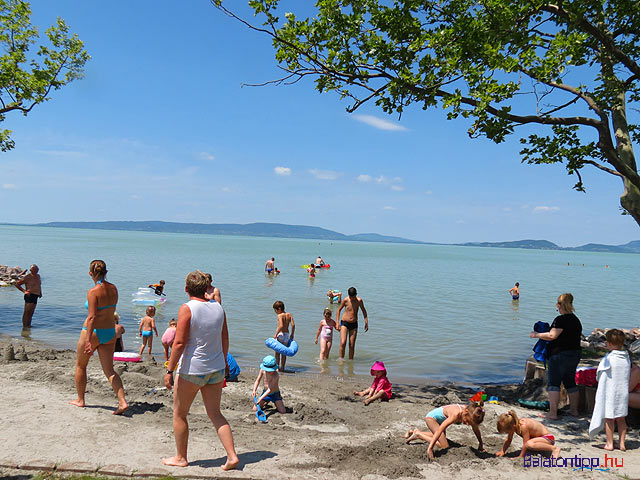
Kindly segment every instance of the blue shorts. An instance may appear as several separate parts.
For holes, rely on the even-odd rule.
[[[282,399],[279,389],[278,391],[272,392],[268,395],[264,397],[262,401],[275,403],[277,401],[282,401]],[[263,394],[265,390],[264,389],[261,395]]]
[[[430,417],[434,419],[438,424],[442,424],[446,419],[447,418],[444,414],[443,411],[443,407],[439,407],[437,408],[432,410],[428,413],[427,413],[426,417]]]
[[[185,374],[178,372],[178,375],[183,379],[202,387],[209,384],[215,384],[219,383],[223,381],[225,376],[225,369],[224,369],[207,374],[203,375],[195,375]]]
[[[153,332],[152,330],[146,331],[143,330],[141,335],[143,336],[141,337],[151,337]]]
[[[513,295],[512,298],[513,300],[517,300],[519,299],[519,295]]]
[[[547,360],[548,391],[560,391],[560,384],[563,383],[567,393],[573,393],[578,391],[575,380],[576,369],[581,357],[581,348],[574,350],[568,350],[562,351],[550,356]]]

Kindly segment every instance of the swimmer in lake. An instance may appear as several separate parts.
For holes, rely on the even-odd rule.
[[[519,284],[520,283],[516,282],[514,287],[509,290],[510,295],[511,294],[513,302],[519,300]]]

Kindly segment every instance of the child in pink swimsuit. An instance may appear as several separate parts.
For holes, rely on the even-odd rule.
[[[354,390],[354,395],[365,397],[363,401],[365,405],[366,405],[378,399],[385,400],[389,400],[392,396],[392,385],[387,376],[387,372],[383,362],[379,361],[376,361],[370,371],[371,375],[375,377],[371,386],[368,388],[360,392]]]
[[[164,348],[165,356],[166,361],[168,361],[170,356],[170,349],[172,346],[175,338],[177,325],[175,318],[172,318],[168,325],[169,325],[163,334],[161,338],[162,343]]]
[[[321,361],[329,358],[329,355],[332,344],[333,329],[337,329],[337,325],[334,319],[331,318],[332,312],[329,308],[325,308],[323,314],[323,319],[321,320],[316,334],[315,343],[318,344],[319,336],[321,340],[319,360]]]

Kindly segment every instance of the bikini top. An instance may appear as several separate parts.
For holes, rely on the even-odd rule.
[[[117,304],[112,304],[114,305],[109,305],[97,308],[98,311],[117,306]],[[85,300],[85,308],[88,310],[89,307],[88,300],[89,299]],[[102,280],[100,280],[95,284],[102,284]]]

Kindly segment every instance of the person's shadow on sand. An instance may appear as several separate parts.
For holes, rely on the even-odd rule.
[[[245,465],[259,462],[277,456],[276,452],[264,451],[255,451],[251,452],[247,452],[238,454],[239,460],[240,460],[236,470],[242,470]],[[217,459],[197,460],[189,463],[189,466],[197,466],[203,468],[213,468],[220,467],[226,463],[226,456]]]
[[[121,416],[130,418],[135,415],[143,414],[147,412],[152,412],[154,413],[166,406],[162,403],[135,402],[131,402],[126,410],[122,414]],[[83,408],[94,409],[102,409],[111,411],[115,411],[117,407],[102,405],[87,405]]]

